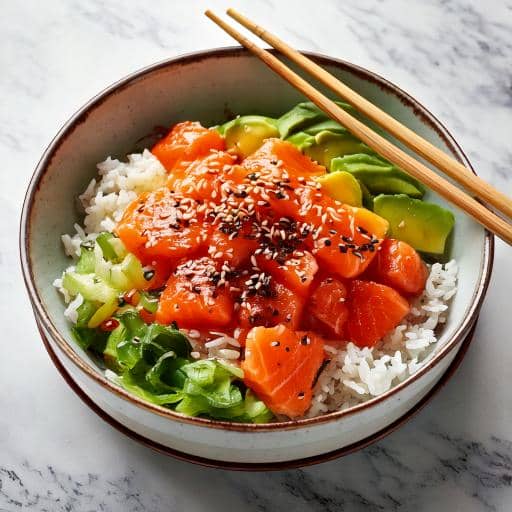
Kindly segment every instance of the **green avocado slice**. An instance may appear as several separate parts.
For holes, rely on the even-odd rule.
[[[422,198],[424,194],[424,188],[419,182],[394,165],[374,155],[361,153],[347,155],[333,159],[330,165],[331,172],[340,171],[344,171],[349,172],[366,186],[369,191],[374,195],[383,194],[405,194],[414,198]]]
[[[454,226],[455,220],[452,212],[438,205],[409,197],[403,194],[395,195],[386,195],[382,194],[374,198],[374,212],[389,221],[390,227],[390,236],[406,242],[419,251],[439,255],[444,255],[446,242]]]
[[[331,169],[331,163],[335,157],[355,153],[371,152],[370,148],[346,131],[344,132],[335,132],[328,130],[324,130],[312,135],[304,131],[295,133],[286,140],[297,146],[302,152],[328,169]]]
[[[362,207],[362,192],[358,181],[349,173],[341,171],[334,173],[330,173],[317,177],[316,180],[322,185],[322,189],[332,198],[350,206]]]
[[[305,131],[312,128],[322,122],[330,121],[330,125],[335,122],[336,130],[343,128],[337,122],[331,121],[327,115],[314,104],[311,102],[304,102],[298,104],[293,108],[278,119],[277,120],[277,125],[282,139],[286,139],[291,135],[299,131]],[[354,112],[354,109],[348,104],[341,102],[336,102],[337,105],[350,112]],[[315,130],[323,131],[317,128]]]
[[[220,133],[225,136],[226,146],[229,149],[235,149],[240,156],[244,158],[256,151],[263,143],[266,138],[279,137],[279,132],[274,119],[262,116],[252,115],[248,115],[239,117],[217,128]]]

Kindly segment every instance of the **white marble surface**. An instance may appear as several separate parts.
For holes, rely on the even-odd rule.
[[[194,511],[237,509],[265,512],[275,510],[319,511],[363,510],[368,511],[507,511],[512,509],[512,399],[511,392],[512,342],[508,333],[512,274],[510,270],[511,250],[498,241],[493,279],[479,322],[476,338],[460,370],[429,406],[404,427],[381,442],[348,457],[308,469],[262,474],[245,474],[200,468],[156,454],[115,432],[92,413],[72,393],[52,365],[39,340],[20,275],[17,251],[18,218],[25,187],[40,155],[57,130],[76,108],[105,86],[129,72],[163,58],[202,48],[230,45],[231,41],[201,15],[207,2],[166,0],[139,2],[135,0],[34,1],[2,2],[0,60],[0,153],[4,166],[0,173],[0,197],[3,214],[0,218],[0,313],[3,332],[0,365],[0,511]],[[445,123],[466,150],[479,173],[511,194],[512,144],[512,5],[509,0],[384,0],[305,1],[267,0],[233,3],[299,47],[339,56],[381,73],[417,97]],[[220,11],[228,2],[209,0],[208,5]]]

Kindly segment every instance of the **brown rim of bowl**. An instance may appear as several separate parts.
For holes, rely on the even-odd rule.
[[[433,358],[429,363],[405,380],[382,395],[344,411],[333,412],[320,416],[304,419],[262,424],[245,424],[184,416],[169,409],[149,403],[133,395],[110,381],[78,356],[53,324],[46,311],[34,284],[32,265],[30,257],[30,223],[33,200],[40,182],[55,152],[60,146],[63,140],[73,132],[76,126],[84,122],[91,111],[103,103],[110,95],[115,94],[151,73],[170,66],[180,66],[213,58],[238,57],[245,57],[250,55],[248,51],[239,47],[228,47],[190,53],[153,64],[131,74],[108,87],[94,97],[75,113],[59,131],[45,151],[35,170],[28,187],[24,201],[20,222],[20,256],[24,280],[34,312],[47,334],[51,336],[66,356],[91,379],[123,399],[139,407],[176,421],[212,428],[244,432],[258,432],[296,429],[337,420],[342,417],[354,414],[383,401],[400,391],[410,383],[420,378],[441,361],[458,343],[468,332],[479,312],[488,286],[492,270],[494,251],[494,237],[489,231],[485,231],[484,251],[479,282],[463,320],[453,336]],[[476,174],[465,154],[448,131],[425,107],[400,88],[378,75],[348,62],[309,52],[302,52],[319,64],[330,65],[352,73],[369,81],[397,98],[408,107],[439,135],[456,157],[460,161]]]
[[[246,471],[275,471],[310,466],[333,460],[348,455],[379,441],[401,427],[419,413],[446,384],[459,368],[470,345],[473,340],[478,317],[467,335],[462,342],[461,346],[453,361],[440,378],[426,395],[402,416],[379,431],[361,440],[342,448],[311,457],[278,462],[258,463],[250,463],[223,461],[193,455],[168,447],[150,439],[132,430],[110,415],[97,404],[84,392],[62,364],[55,353],[53,348],[38,324],[38,328],[49,356],[55,366],[68,385],[83,402],[96,414],[113,428],[135,441],[157,452],[179,460],[207,467],[229,470]]]

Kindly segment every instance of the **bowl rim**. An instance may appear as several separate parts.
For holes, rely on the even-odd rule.
[[[241,423],[186,416],[146,401],[132,394],[109,380],[81,358],[71,347],[52,322],[35,286],[30,252],[30,228],[34,199],[39,189],[39,185],[55,153],[68,136],[72,134],[76,127],[86,121],[89,114],[111,96],[116,94],[148,75],[168,67],[179,67],[212,59],[235,57],[254,57],[244,48],[234,46],[198,51],[184,54],[151,64],[132,73],[108,86],[78,109],[59,130],[44,152],[37,165],[27,188],[20,219],[19,244],[22,273],[34,314],[38,318],[47,334],[53,339],[64,354],[85,375],[110,392],[138,407],[178,422],[207,428],[250,433],[273,432],[310,427],[336,421],[382,403],[419,379],[437,365],[453,350],[469,331],[480,310],[491,276],[494,254],[494,236],[485,229],[483,255],[478,283],[465,316],[453,335],[429,362],[412,375],[383,394],[343,411],[336,411],[310,418],[259,424]],[[467,157],[450,133],[435,116],[418,101],[390,81],[373,72],[344,60],[313,52],[301,52],[321,65],[330,65],[346,71],[374,84],[386,92],[394,96],[440,136],[455,157],[476,174]]]

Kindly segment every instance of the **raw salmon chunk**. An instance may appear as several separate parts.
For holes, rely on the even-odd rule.
[[[164,290],[161,295],[156,316],[156,321],[162,324],[169,324],[174,321],[181,327],[194,328],[224,327],[231,322],[233,311],[233,301],[228,290],[223,286],[217,286],[219,275],[216,263],[205,257],[197,260],[190,260],[178,266],[169,279]]]
[[[232,232],[228,229],[224,229],[223,227],[215,226],[211,234],[209,241],[209,253],[213,259],[229,263],[231,266],[238,267],[247,262],[258,247],[258,243],[252,234],[252,223],[248,222],[244,222],[237,230]]]
[[[332,334],[339,339],[343,339],[344,329],[349,313],[347,302],[348,291],[346,285],[338,279],[328,277],[320,282],[311,294],[309,302],[309,311],[313,317],[329,328]]]
[[[214,151],[191,162],[183,162],[175,166],[169,174],[167,181],[167,186],[173,191],[186,197],[211,201],[218,200],[222,192],[221,187],[225,180],[225,172],[235,163],[236,158],[226,152]]]
[[[296,251],[289,257],[281,262],[270,257],[270,255],[258,255],[256,259],[258,267],[269,274],[275,279],[300,295],[307,295],[309,289],[318,270],[318,265],[314,256],[309,251]]]
[[[253,274],[254,278],[250,277],[237,288],[242,291],[236,293],[236,299],[239,305],[238,312],[238,322],[241,328],[246,328],[259,325],[269,327],[282,324],[294,330],[299,327],[304,305],[304,298],[300,296],[280,283],[276,282],[268,274],[261,278],[257,278],[257,274]],[[256,289],[260,282],[262,286]]]
[[[262,146],[255,152],[243,161],[242,166],[251,173],[255,173],[261,177],[272,177],[285,179],[289,179],[303,177],[307,179],[322,175],[326,173],[326,169],[302,153],[292,144],[274,137],[266,140]]]
[[[171,129],[167,136],[162,139],[152,148],[152,152],[160,161],[167,171],[171,171],[178,162],[183,161],[190,162],[201,156],[208,154],[212,150],[225,150],[225,145],[224,140],[217,131],[205,128],[198,122],[185,121],[177,124]]]
[[[349,315],[346,323],[348,338],[359,346],[372,346],[400,323],[403,318],[409,313],[410,307],[408,301],[393,289],[387,286],[370,281],[354,280],[350,282],[348,303]]]
[[[258,327],[254,328],[247,334],[245,358],[241,365],[244,372],[244,383],[254,391],[274,413],[281,414],[294,418],[302,416],[310,406],[312,397],[312,387],[324,359],[323,341],[319,336],[304,332],[295,332],[281,325],[272,328]]]
[[[198,211],[199,203],[192,199],[176,195],[164,186],[154,192],[142,194],[128,206],[121,220],[115,230],[129,251],[135,253],[144,263],[150,263],[155,259],[162,259],[168,261],[176,261],[186,255],[190,256],[200,251],[206,244],[210,227],[204,223],[204,215]]]
[[[405,242],[393,239],[386,239],[382,244],[380,249],[370,269],[371,275],[376,281],[392,287],[405,294],[418,295],[423,292],[428,274],[428,269],[415,249]]]

